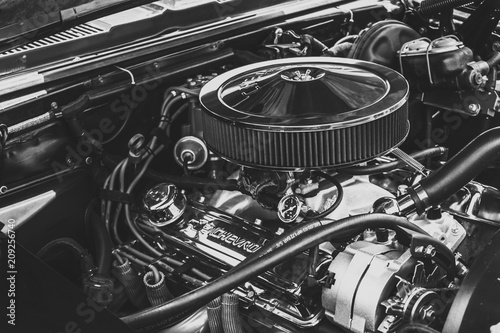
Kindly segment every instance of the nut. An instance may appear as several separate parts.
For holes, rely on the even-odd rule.
[[[420,310],[420,318],[426,322],[430,323],[436,319],[436,314],[434,309],[432,305],[427,305]]]
[[[425,257],[432,258],[436,255],[436,250],[434,246],[430,245],[428,245],[425,249],[423,253]]]
[[[468,107],[469,111],[473,114],[478,114],[481,108],[479,104],[475,103],[470,103]]]

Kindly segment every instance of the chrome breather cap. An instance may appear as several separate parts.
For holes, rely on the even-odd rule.
[[[150,223],[158,227],[165,226],[175,222],[181,218],[186,208],[187,203],[185,195],[173,184],[161,183],[150,189],[143,198],[143,205]]]

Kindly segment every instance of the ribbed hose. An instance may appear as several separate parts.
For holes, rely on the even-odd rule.
[[[151,271],[144,275],[144,285],[145,283],[147,297],[151,305],[155,306],[160,305],[169,301],[173,299],[173,297],[166,285],[164,272],[159,272],[159,281],[155,281],[154,273]]]
[[[80,265],[81,269],[84,274],[88,274],[92,272],[95,268],[94,262],[91,255],[77,242],[71,238],[61,238],[52,241],[47,244],[37,253],[37,257],[44,261],[48,259],[50,253],[53,249],[57,247],[61,247],[65,248],[69,250],[80,259]]]
[[[427,0],[422,2],[419,10],[422,15],[427,16],[440,13],[449,10],[460,7],[473,2],[474,1],[468,0]]]
[[[221,316],[224,333],[243,333],[243,331],[240,319],[239,304],[239,297],[235,294],[231,293],[227,293],[222,296],[222,314]]]
[[[208,304],[207,307],[208,322],[211,333],[224,333],[222,321],[222,301],[221,297],[217,297]]]
[[[112,267],[112,272],[124,287],[127,295],[133,305],[140,309],[147,307],[149,304],[146,293],[144,285],[138,275],[131,266],[129,261],[125,257],[123,265],[114,260]]]
[[[489,59],[486,61],[490,69],[496,67],[499,63],[500,65],[500,52],[495,52],[493,56]]]
[[[233,289],[243,283],[252,279],[282,262],[310,248],[326,241],[330,241],[359,233],[368,228],[380,227],[398,230],[402,227],[416,232],[426,234],[423,230],[404,218],[383,214],[368,214],[347,218],[312,229],[294,237],[286,233],[277,238],[286,244],[276,248],[271,252],[260,257],[256,256],[249,265],[244,262],[228,273],[206,285],[159,306],[147,309],[121,319],[133,328],[145,332],[158,329],[157,323],[167,317],[175,316],[185,311],[209,302],[220,295]],[[292,239],[285,243],[284,239]]]

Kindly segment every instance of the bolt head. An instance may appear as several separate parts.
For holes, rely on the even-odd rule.
[[[469,111],[473,114],[478,114],[480,110],[480,105],[479,105],[476,103],[470,103],[468,107]]]
[[[8,190],[7,186],[1,186],[0,189],[0,194],[5,194]]]
[[[436,254],[436,250],[434,246],[430,245],[429,245],[425,248],[424,252],[424,256],[431,258],[435,256]]]

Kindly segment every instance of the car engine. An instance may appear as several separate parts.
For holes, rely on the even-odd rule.
[[[135,18],[116,16],[85,23],[89,31],[101,24],[100,32],[62,41],[50,41],[54,36],[39,36],[25,45],[4,49],[0,55],[0,228],[2,270],[7,273],[7,331],[90,332],[208,332],[215,333],[288,332],[499,332],[500,260],[500,125],[499,121],[500,7],[497,1],[411,0],[405,1],[273,1],[268,7],[254,8],[246,1],[207,1],[196,9],[179,1],[160,1],[131,10]],[[152,20],[155,30],[172,10],[182,20],[216,7],[217,21],[135,35]],[[84,28],[79,25],[59,34],[72,35]],[[121,22],[106,31],[101,22]],[[141,22],[140,11],[150,11]]]

